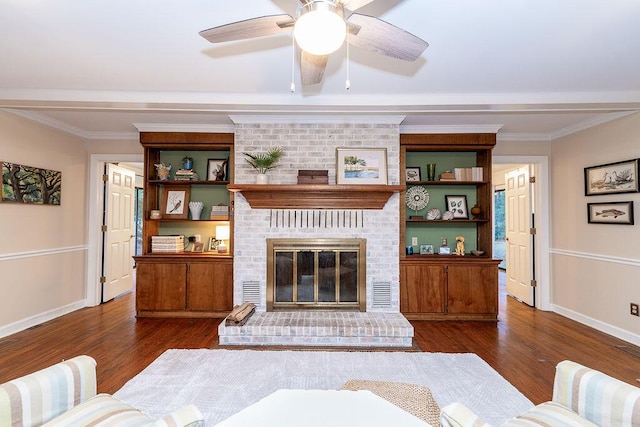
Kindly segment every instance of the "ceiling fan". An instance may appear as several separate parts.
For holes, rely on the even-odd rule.
[[[288,14],[264,16],[227,24],[201,31],[200,35],[212,43],[217,43],[241,40],[271,35],[293,29],[294,38],[300,49],[301,78],[303,86],[322,82],[329,54],[341,47],[345,40],[351,45],[384,55],[407,61],[415,61],[428,46],[427,42],[404,30],[377,18],[352,12],[375,0],[301,0],[294,17]]]

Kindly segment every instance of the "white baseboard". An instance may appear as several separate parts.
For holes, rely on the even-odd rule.
[[[640,347],[640,335],[634,334],[622,329],[574,311],[570,310],[558,305],[552,305],[552,311],[554,312],[605,333]]]
[[[2,338],[38,325],[48,321],[80,309],[86,307],[86,300],[81,300],[43,313],[41,313],[4,326],[0,326],[0,338]]]

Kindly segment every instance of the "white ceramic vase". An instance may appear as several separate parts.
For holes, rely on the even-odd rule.
[[[268,184],[268,176],[265,174],[258,174],[256,178],[256,184]]]
[[[190,202],[189,204],[189,208],[191,215],[192,220],[200,220],[200,218],[203,208],[203,202]]]

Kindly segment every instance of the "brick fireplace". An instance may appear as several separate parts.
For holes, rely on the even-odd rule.
[[[234,303],[252,300],[258,305],[257,311],[267,311],[267,239],[297,239],[340,238],[365,239],[367,243],[366,258],[366,299],[364,305],[367,312],[399,312],[399,235],[398,231],[399,195],[394,193],[382,210],[359,210],[357,206],[346,210],[305,210],[296,212],[295,218],[309,218],[304,221],[278,221],[292,214],[288,210],[252,209],[240,193],[236,193],[234,209]],[[282,147],[285,153],[279,167],[269,173],[270,184],[296,184],[299,169],[326,169],[329,173],[329,184],[335,184],[336,148],[383,147],[387,150],[388,184],[399,184],[399,121],[397,117],[390,118],[376,118],[376,123],[246,123],[242,120],[236,120],[235,146],[235,184],[255,184],[255,172],[246,162],[242,152],[262,152],[274,147]],[[327,217],[335,217],[337,221],[327,221]]]
[[[361,209],[357,206],[335,209],[253,209],[242,194],[237,192],[234,204],[234,303],[253,302],[257,305],[256,313],[242,326],[225,326],[224,321],[218,328],[220,345],[279,345],[408,347],[412,345],[413,327],[399,311],[399,193],[392,194],[382,209]],[[336,148],[386,148],[388,185],[399,185],[399,125],[401,117],[378,117],[372,122],[346,123],[344,119],[311,123],[254,123],[250,119],[233,117],[236,123],[235,144],[235,184],[254,184],[256,172],[245,162],[243,152],[263,152],[275,147],[282,147],[285,154],[278,168],[270,172],[269,184],[296,184],[299,169],[328,170],[330,184],[335,184]],[[339,307],[342,295],[334,289],[336,304],[331,307],[322,307],[322,301],[311,310],[298,310],[299,306],[284,307],[283,311],[271,311],[274,294],[269,284],[268,241],[334,241],[343,240],[366,242],[366,248],[359,256],[362,264],[357,304],[349,310]],[[318,279],[306,271],[296,275],[297,282],[318,284]],[[351,278],[345,276],[344,299],[352,299],[350,294]],[[313,290],[316,303],[320,289]],[[312,298],[301,294],[303,300]],[[286,299],[296,299],[287,294]],[[331,274],[340,274],[338,269]]]

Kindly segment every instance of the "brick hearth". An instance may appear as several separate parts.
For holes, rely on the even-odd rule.
[[[330,346],[393,347],[411,347],[414,329],[405,317],[399,313],[361,312],[301,312],[257,312],[242,326],[225,326],[224,320],[218,327],[220,345],[262,345],[266,346],[281,345]]]

